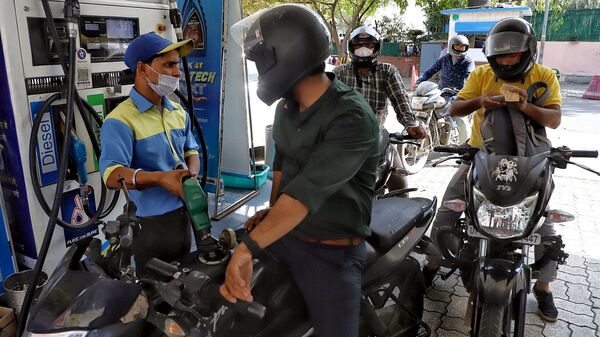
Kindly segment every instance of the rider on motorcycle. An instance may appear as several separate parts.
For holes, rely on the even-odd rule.
[[[483,143],[480,128],[486,110],[500,108],[507,104],[513,104],[524,114],[544,127],[558,128],[561,118],[561,100],[559,83],[553,71],[548,67],[535,63],[537,52],[536,37],[533,29],[527,21],[519,18],[507,18],[496,23],[489,32],[484,49],[489,64],[478,67],[474,70],[459,93],[457,99],[452,105],[451,112],[452,116],[466,116],[475,112],[469,146],[483,148]],[[432,238],[436,238],[436,229],[457,222],[461,214],[444,205],[445,201],[457,199],[465,200],[464,187],[469,165],[463,163],[452,178],[445,193],[432,228]],[[533,290],[538,303],[538,312],[545,321],[556,321],[558,314],[549,285],[557,276],[557,261],[550,261],[541,267],[539,276]],[[538,80],[548,83],[550,94],[542,108],[528,102],[526,88]],[[491,98],[500,93],[500,88],[505,84],[510,84],[519,95],[519,101],[514,103],[504,103]],[[428,263],[423,269],[425,279],[431,284],[439,268],[439,260],[431,256]],[[542,238],[555,235],[554,224],[547,219],[537,232]],[[543,246],[539,245],[536,248],[536,259],[540,260],[543,254]]]
[[[252,260],[266,247],[271,253],[288,264],[305,300],[316,335],[322,337],[344,336],[358,337],[362,270],[365,263],[366,246],[363,239],[370,234],[369,225],[374,194],[375,174],[378,158],[378,128],[375,116],[362,96],[337,80],[333,74],[324,72],[326,59],[329,55],[330,41],[328,29],[316,13],[304,6],[295,4],[284,4],[252,15],[233,25],[233,33],[242,39],[245,57],[256,63],[259,75],[257,96],[268,105],[281,98],[276,110],[273,132],[276,148],[270,209],[259,212],[246,223],[246,227],[252,230],[235,250],[228,265],[224,284],[220,293],[231,302],[238,300],[251,301]],[[241,28],[243,35],[234,33]]]
[[[439,89],[450,88],[462,89],[466,80],[475,67],[475,63],[467,54],[469,47],[469,42],[466,36],[462,35],[456,35],[450,39],[448,53],[442,56],[424,72],[422,76],[418,78],[413,89],[414,90],[419,83],[429,80],[433,75],[441,71],[441,79],[439,85]]]
[[[338,66],[333,71],[338,79],[352,89],[359,91],[365,97],[378,119],[379,127],[383,128],[388,112],[388,98],[391,102],[398,120],[405,127],[408,134],[417,139],[421,139],[427,137],[427,132],[422,126],[417,126],[404,85],[398,69],[392,64],[380,62],[378,58],[381,52],[382,40],[376,30],[369,26],[362,26],[355,29],[351,34],[347,44],[347,52],[352,62]],[[387,184],[389,190],[403,189],[407,187],[406,177],[399,171],[394,171]],[[394,146],[394,167],[401,167],[400,157]]]

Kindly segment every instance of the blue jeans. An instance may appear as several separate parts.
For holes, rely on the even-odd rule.
[[[337,247],[305,242],[288,234],[270,246],[268,250],[280,259],[288,264],[305,300],[313,327],[317,337],[358,337],[360,308],[362,272],[365,264],[365,243],[350,247]]]

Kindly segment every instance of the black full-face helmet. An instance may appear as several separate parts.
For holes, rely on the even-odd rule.
[[[373,28],[369,26],[362,26],[355,29],[350,35],[347,45],[347,53],[350,57],[352,63],[358,67],[370,67],[376,64],[382,48],[382,40],[379,33]],[[362,47],[370,44],[374,45],[374,49],[371,55],[361,55],[356,51]]]
[[[268,9],[262,10],[234,24],[231,29],[231,34],[238,44],[243,47],[245,58],[256,63],[256,67],[259,75],[258,82],[257,96],[265,103],[269,105],[287,94],[297,82],[323,65],[330,53],[330,38],[329,31],[319,15],[305,6],[297,4],[285,4]]]
[[[520,18],[507,18],[496,23],[490,30],[484,46],[484,52],[487,59],[494,72],[498,78],[511,82],[522,80],[535,63],[537,52],[537,40],[532,26],[526,21]],[[495,57],[510,54],[518,52],[523,53],[519,63],[510,66],[498,64]]]

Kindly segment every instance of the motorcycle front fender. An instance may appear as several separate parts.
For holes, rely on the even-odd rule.
[[[515,261],[500,259],[492,259],[486,261],[479,271],[477,278],[477,290],[480,301],[487,303],[493,303],[506,306],[511,302],[511,298],[521,290],[529,290],[530,277],[531,273],[530,268],[524,265],[522,261]]]

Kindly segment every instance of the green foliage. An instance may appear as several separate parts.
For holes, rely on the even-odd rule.
[[[400,17],[396,15],[392,16],[384,16],[379,20],[375,20],[375,28],[381,35],[386,42],[397,42],[402,41],[406,34],[407,30],[406,26]]]
[[[323,18],[327,25],[333,41],[342,55],[345,54],[345,42],[341,40],[338,35],[349,36],[352,30],[363,24],[366,18],[374,14],[377,9],[393,2],[399,6],[402,12],[408,5],[408,0],[299,0],[295,1],[283,0],[242,0],[242,5],[244,16],[253,13],[260,9],[272,7],[279,4],[292,2],[305,4],[313,9]]]
[[[445,39],[447,35],[444,30],[445,24],[448,23],[449,17],[440,13],[441,10],[467,7],[467,0],[416,0],[416,5],[422,7],[425,13],[426,18],[425,23],[430,39]]]

